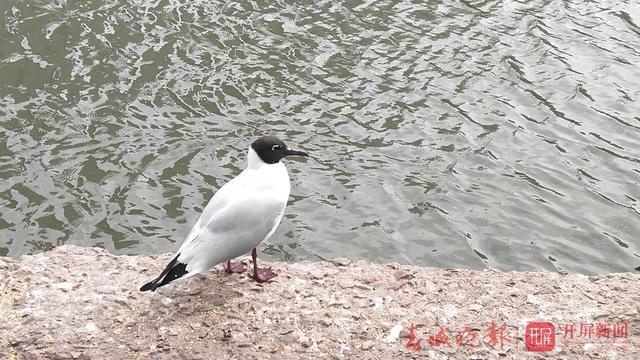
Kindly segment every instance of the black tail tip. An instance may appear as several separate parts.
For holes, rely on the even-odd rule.
[[[150,282],[145,284],[138,290],[142,292],[147,291],[155,291],[155,282],[153,281]]]
[[[640,271],[640,266],[639,266],[635,268],[636,271]]]

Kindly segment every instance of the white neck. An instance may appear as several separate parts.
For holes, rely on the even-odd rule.
[[[269,193],[274,190],[280,197],[285,205],[289,195],[290,187],[290,182],[288,173],[284,163],[281,161],[274,164],[268,164],[264,162],[254,150],[251,147],[248,152],[247,161],[247,168],[241,173],[244,174],[243,179],[249,179],[250,184],[255,187],[257,181],[260,189],[267,189]],[[257,175],[259,178],[255,179]]]
[[[255,169],[259,168],[263,166],[267,166],[270,164],[265,163],[259,156],[251,146],[249,148],[247,159],[247,169]]]

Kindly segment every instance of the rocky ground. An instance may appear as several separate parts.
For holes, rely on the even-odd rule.
[[[569,359],[640,359],[640,339],[638,309],[640,297],[640,275],[629,273],[592,277],[544,272],[507,272],[423,268],[391,264],[375,265],[341,259],[328,262],[286,264],[270,263],[280,275],[270,283],[256,284],[245,274],[226,275],[217,269],[191,280],[176,282],[153,293],[137,291],[140,285],[158,274],[170,256],[113,256],[100,249],[63,246],[48,252],[18,259],[0,258],[0,359],[313,359],[317,358],[358,359],[430,358],[437,359],[523,359],[536,358]],[[553,351],[527,352],[527,342],[543,351],[552,332],[555,336]],[[535,321],[547,323],[529,325]]]

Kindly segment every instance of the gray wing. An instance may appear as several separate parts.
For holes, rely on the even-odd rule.
[[[282,217],[287,202],[272,197],[252,198],[245,196],[240,196],[216,211],[208,218],[201,217],[199,227],[193,230],[193,240],[181,247],[179,261],[187,264],[187,270],[199,272],[223,261],[242,255],[254,248],[274,232]]]

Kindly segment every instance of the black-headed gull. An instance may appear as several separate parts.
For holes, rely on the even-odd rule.
[[[230,272],[244,272],[244,266],[240,263],[232,263],[231,259],[235,258],[252,250],[252,254],[254,270],[253,277],[257,282],[266,282],[277,275],[269,268],[261,269],[257,268],[257,256],[256,247],[274,233],[283,216],[290,192],[290,180],[285,166],[280,160],[287,156],[308,156],[305,152],[288,149],[284,142],[273,136],[263,136],[253,142],[248,151],[247,167],[236,177],[220,188],[214,195],[176,254],[157,278],[142,286],[139,291],[152,291],[177,279],[183,279],[205,271],[218,264],[225,262],[225,271]]]

